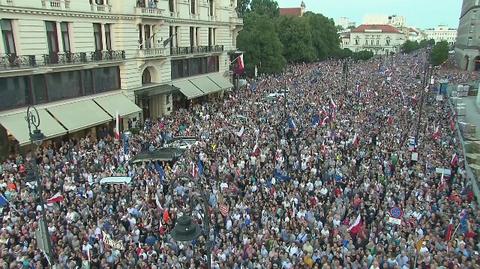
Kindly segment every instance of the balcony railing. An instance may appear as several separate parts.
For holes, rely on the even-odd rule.
[[[137,54],[138,57],[143,57],[147,58],[154,57],[165,57],[166,55],[166,49],[164,48],[147,48],[145,49],[138,49]]]
[[[14,0],[0,0],[0,5],[2,5],[13,6],[14,4]]]
[[[216,45],[214,46],[207,46],[187,47],[174,47],[170,49],[170,54],[173,55],[184,55],[191,54],[206,53],[219,52],[223,52],[224,50],[224,46],[222,45]]]
[[[95,4],[91,4],[91,11],[93,12],[110,13],[111,11],[111,6],[106,4],[99,5],[94,3]]]
[[[237,25],[243,25],[243,18],[237,17],[230,17],[230,22]]]
[[[125,51],[94,51],[96,52],[62,53],[53,53],[41,55],[20,55],[12,54],[0,55],[0,70],[5,70],[21,68],[34,68],[43,66],[62,65],[84,64],[105,61],[121,61],[125,59]]]
[[[69,10],[70,8],[70,0],[41,0],[42,2],[42,7],[46,9],[65,10]]]

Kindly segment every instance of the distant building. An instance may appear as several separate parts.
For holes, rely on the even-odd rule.
[[[385,24],[363,24],[354,29],[349,33],[344,33],[340,34],[341,44],[341,48],[347,48],[355,52],[366,50],[371,51],[375,54],[387,54],[392,52],[397,53],[401,46],[405,41],[405,35],[395,27]]]
[[[428,40],[432,39],[436,41],[434,42],[437,43],[441,41],[447,41],[450,46],[453,46],[455,42],[457,34],[457,29],[451,28],[446,27],[448,26],[444,26],[440,25],[440,26],[433,28],[425,29],[424,31]]]
[[[289,16],[302,17],[305,12],[306,6],[304,2],[302,0],[300,7],[288,8],[279,8],[279,14],[282,16]]]
[[[336,24],[337,26],[341,26],[343,29],[347,29],[354,28],[356,27],[356,23],[352,21],[350,21],[350,19],[346,17],[341,17],[336,20]]]
[[[471,0],[464,0],[461,13],[455,45],[455,56],[457,64],[461,69],[473,71],[474,70],[479,71],[480,69],[480,28],[478,24],[480,13],[480,8],[479,1]]]
[[[392,15],[387,17],[387,24],[391,25],[397,28],[401,28],[406,26],[406,20],[404,16]]]

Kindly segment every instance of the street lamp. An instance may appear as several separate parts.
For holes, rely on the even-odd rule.
[[[49,263],[51,264],[52,258],[53,256],[51,240],[48,230],[48,228],[46,220],[45,203],[43,195],[43,186],[41,180],[41,178],[38,173],[38,168],[33,155],[31,159],[32,164],[31,168],[33,173],[33,177],[36,181],[37,188],[38,190],[39,202],[41,209],[42,214],[39,222],[39,226],[37,231],[35,232],[37,243],[38,248],[44,252],[46,256]],[[39,145],[40,146],[45,138],[45,136],[38,127],[40,126],[40,119],[39,114],[36,108],[30,105],[27,109],[27,114],[25,118],[27,122],[28,126],[30,141],[35,146],[35,150]]]
[[[170,234],[175,241],[184,242],[188,242],[193,240],[199,237],[202,232],[200,225],[194,222],[191,216],[186,215],[186,211],[182,216],[178,218],[174,227]],[[189,182],[193,184],[200,189],[200,193],[202,201],[205,219],[203,222],[206,241],[207,267],[209,269],[211,269],[211,253],[210,230],[210,219],[208,201],[204,190],[191,176],[187,175],[182,175],[175,178],[174,182],[179,182],[181,178],[185,179]],[[172,192],[172,199],[174,189],[172,185],[170,188]]]

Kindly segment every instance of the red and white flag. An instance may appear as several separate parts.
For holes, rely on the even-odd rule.
[[[229,209],[227,205],[223,203],[219,205],[219,210],[221,214],[225,217],[228,215]]]
[[[459,159],[457,154],[455,152],[452,156],[452,158],[450,162],[450,164],[452,167],[456,167],[458,164]]]
[[[257,157],[259,156],[261,152],[259,147],[258,142],[256,142],[251,154],[253,156]]]
[[[358,133],[355,133],[352,144],[353,144],[354,147],[358,147],[360,142],[360,140],[357,134]]]
[[[235,73],[240,75],[244,73],[244,67],[245,69],[244,65],[243,54],[242,54],[237,57],[237,61]]]
[[[325,126],[328,122],[329,118],[327,115],[322,121],[320,125],[321,127]]]
[[[195,178],[198,176],[198,169],[194,162],[192,162],[192,177]]]
[[[439,125],[437,125],[437,127],[435,129],[433,135],[432,133],[432,137],[435,141],[436,140],[440,139],[441,135]]]
[[[115,139],[118,140],[120,139],[120,130],[119,132],[120,126],[119,128],[120,121],[120,117],[118,111],[116,111],[115,120],[115,129],[114,131]]]
[[[64,200],[64,198],[58,191],[56,194],[51,197],[52,198],[47,199],[46,203],[49,204],[58,203]]]
[[[353,223],[352,223],[348,229],[348,231],[352,234],[357,234],[361,231],[362,225],[361,217],[359,214]]]
[[[336,109],[337,107],[337,106],[333,99],[331,97],[330,99],[330,105],[332,109]]]

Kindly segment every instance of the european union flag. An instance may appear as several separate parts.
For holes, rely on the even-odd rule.
[[[199,176],[203,175],[204,169],[203,163],[199,158],[198,163],[198,172]]]
[[[312,126],[317,126],[319,123],[320,122],[320,118],[318,114],[317,114],[313,116],[312,119]]]
[[[291,129],[296,129],[296,125],[293,119],[293,118],[290,117],[288,120],[288,127]]]
[[[161,166],[159,162],[155,162],[155,168],[158,173],[163,181],[164,178],[165,180],[165,173],[162,166]]]

